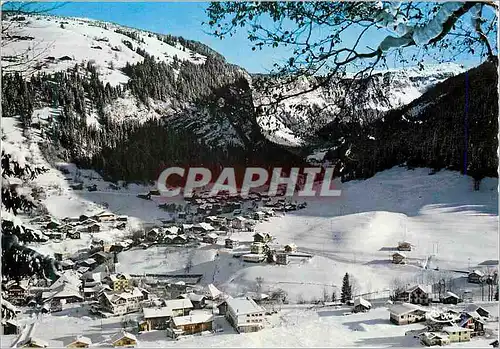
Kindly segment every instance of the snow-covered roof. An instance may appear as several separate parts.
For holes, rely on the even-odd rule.
[[[78,335],[74,340],[74,341],[67,345],[70,345],[76,343],[80,343],[85,344],[90,346],[92,343],[91,339],[88,337]]]
[[[389,308],[389,312],[396,315],[403,315],[412,312],[416,310],[421,310],[420,308],[412,304],[406,303],[402,304],[397,304],[393,305]]]
[[[209,233],[211,234],[207,234],[207,238],[208,237],[212,239],[217,239],[218,237],[218,235],[214,233]]]
[[[91,265],[97,263],[95,259],[91,258],[87,258],[89,259],[84,259],[86,260],[82,261],[82,263],[87,263],[85,264]]]
[[[183,298],[184,299],[178,299],[168,300],[165,302],[166,306],[173,310],[182,309],[186,309],[193,308],[193,306],[191,301],[192,300]]]
[[[244,222],[242,221],[246,221],[246,218],[242,216],[236,216],[235,218],[234,216],[234,220],[238,220]]]
[[[176,226],[172,226],[172,227],[167,228],[164,230],[170,234],[174,235],[178,234],[178,233],[180,229],[180,228]]]
[[[420,285],[420,284],[409,288],[408,291],[409,292],[413,292],[418,289],[419,289],[424,292],[430,294],[428,293],[432,293],[432,285]]]
[[[143,312],[145,320],[146,319],[154,318],[167,317],[172,317],[173,315],[171,308],[167,306],[163,307],[155,308],[143,308]]]
[[[406,255],[400,252],[396,252],[392,254],[393,258],[395,256],[401,256],[402,258],[406,258]]]
[[[197,223],[199,224],[197,225],[206,231],[212,231],[216,229],[211,225],[209,223],[201,222],[202,223]]]
[[[52,299],[59,299],[64,298],[75,297],[80,299],[84,299],[83,298],[78,290],[74,288],[74,286],[70,284],[62,284],[58,289],[51,291],[43,292],[42,294],[42,298],[43,300]]]
[[[486,312],[489,313],[487,310],[480,306],[476,304],[472,303],[472,304],[467,305],[464,310],[464,312],[470,313],[475,312],[477,312],[477,310],[481,309]]]
[[[475,270],[470,273],[471,274],[475,274],[481,277],[485,275],[482,271],[478,270]]]
[[[44,347],[44,348],[49,346],[48,342],[44,340],[37,338],[28,338],[30,339],[26,342],[29,343],[30,343],[32,347]]]
[[[361,305],[367,308],[371,308],[371,303],[363,298],[361,297],[354,299],[354,305],[355,307]]]
[[[173,317],[172,320],[175,326],[180,326],[192,324],[196,324],[205,323],[213,321],[214,317],[212,314],[206,313],[196,313],[198,314],[186,315],[188,316]]]
[[[227,299],[227,302],[228,308],[232,309],[235,313],[239,315],[255,313],[260,312],[264,312],[264,309],[255,303],[255,301],[250,298],[234,298],[230,299]]]
[[[192,293],[189,293],[181,295],[183,298],[188,299],[195,302],[199,302],[203,300],[206,297],[203,295],[196,294],[191,292]]]
[[[222,292],[216,288],[213,284],[209,284],[207,287],[210,294],[213,299],[217,298],[218,297],[222,294]]]
[[[454,293],[449,291],[447,293],[446,291],[445,298],[452,297],[458,299],[460,299],[460,297]]]
[[[446,326],[441,330],[444,332],[450,333],[448,332],[468,332],[468,331],[472,332],[473,330],[474,329],[465,328],[457,326]]]
[[[111,339],[111,343],[114,343],[118,341],[123,338],[127,338],[137,342],[137,340],[136,336],[130,333],[125,331],[121,331],[113,336]]]

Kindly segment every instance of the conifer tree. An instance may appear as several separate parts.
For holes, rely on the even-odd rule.
[[[341,293],[341,302],[344,303],[352,299],[352,286],[351,286],[348,273],[346,273],[343,279],[343,281]]]

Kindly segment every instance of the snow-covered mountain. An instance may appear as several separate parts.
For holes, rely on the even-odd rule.
[[[175,65],[174,74],[178,76],[180,67],[174,61],[203,65],[206,61],[206,55],[219,55],[202,44],[188,41],[183,39],[89,19],[47,16],[31,16],[17,19],[14,23],[21,24],[15,34],[17,40],[4,47],[1,63],[5,66],[5,71],[14,70],[27,71],[25,62],[30,61],[28,74],[61,72],[78,64],[95,66],[103,85],[117,86],[126,84],[131,78],[122,71],[126,64],[135,64],[144,61],[144,53],[155,57],[156,61]],[[257,117],[257,123],[262,133],[271,141],[288,145],[299,145],[304,143],[304,135],[315,131],[331,121],[339,98],[349,98],[349,94],[343,97],[343,84],[336,81],[307,94],[286,100],[276,114]],[[376,110],[382,112],[406,105],[420,96],[431,86],[463,71],[463,67],[453,64],[426,66],[422,71],[413,67],[402,69],[375,72],[367,83],[363,105],[353,101],[359,108]],[[142,121],[152,118],[171,117],[179,113],[174,100],[152,100],[146,104],[126,90],[123,95],[110,103],[103,109],[106,116],[115,120],[127,120],[134,119]],[[183,118],[180,123],[190,126],[193,131],[220,146],[220,139],[229,139],[232,144],[242,144],[234,124],[224,118],[209,117],[205,111],[201,111],[190,121]],[[315,79],[302,79],[289,88],[289,92],[303,91],[316,83]],[[100,127],[95,112],[90,104],[87,123]],[[253,95],[255,106],[266,99],[254,88]],[[251,77],[242,69],[235,69],[238,76],[251,81]],[[291,106],[300,105],[307,107],[299,110]],[[216,137],[222,133],[224,137]]]
[[[379,117],[388,111],[408,104],[418,98],[430,88],[447,79],[465,71],[461,65],[451,63],[429,65],[421,69],[414,67],[410,67],[402,69],[392,69],[374,72],[369,78],[364,79],[353,87],[348,87],[352,80],[348,78],[331,82],[312,91],[283,101],[277,111],[259,117],[259,124],[269,138],[276,142],[294,146],[304,144],[304,138],[318,130],[337,117],[342,117],[346,115],[338,115],[339,110],[338,105],[343,102],[352,108],[350,114],[358,116],[362,119],[361,113],[370,110],[372,116]],[[318,81],[314,78],[303,78],[292,85],[287,85],[285,95],[291,95],[311,89]],[[255,91],[256,104],[268,102],[266,97]],[[356,93],[348,92],[351,88],[361,93],[362,99],[358,98]]]
[[[129,79],[120,69],[124,67],[127,62],[131,64],[143,61],[144,57],[140,53],[142,49],[149,54],[155,56],[158,61],[173,62],[175,56],[182,61],[186,60],[191,62],[200,64],[204,62],[206,57],[193,51],[174,40],[169,40],[164,36],[115,24],[81,18],[46,16],[18,16],[16,21],[12,20],[14,27],[19,27],[15,31],[16,40],[3,47],[2,61],[5,71],[25,71],[29,67],[28,73],[44,72],[49,73],[66,70],[77,64],[90,62],[96,67],[100,77],[104,84],[109,83],[113,86],[126,83]]]

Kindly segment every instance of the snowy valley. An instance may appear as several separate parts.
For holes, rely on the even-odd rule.
[[[16,66],[24,75],[6,81],[12,89],[3,91],[2,150],[20,164],[48,169],[31,179],[3,173],[3,184],[36,204],[32,211],[14,213],[2,207],[2,218],[23,226],[30,238],[19,242],[35,255],[27,273],[2,279],[2,347],[342,347],[417,347],[440,344],[455,347],[486,347],[498,337],[498,180],[480,166],[495,168],[489,148],[471,148],[470,156],[480,154],[485,162],[470,168],[469,175],[457,171],[453,160],[462,154],[443,154],[432,168],[402,154],[384,162],[384,153],[371,153],[368,176],[357,162],[364,161],[355,139],[378,143],[404,119],[406,132],[430,119],[457,93],[453,88],[465,69],[455,64],[375,73],[370,83],[384,88],[368,88],[366,103],[358,108],[379,112],[373,124],[353,126],[342,134],[327,110],[339,92],[332,85],[290,101],[325,111],[317,123],[285,106],[279,117],[257,115],[253,107],[264,98],[252,85],[253,77],[201,43],[97,21],[51,16],[29,16],[17,35],[25,37],[2,52],[2,65],[21,51],[38,62],[31,70]],[[341,197],[269,197],[256,193],[248,198],[228,195],[170,199],[160,196],[153,176],[172,163],[205,164],[212,155],[225,165],[253,153],[253,161],[306,164],[343,159],[335,165],[352,171],[335,179],[334,186],[342,191]],[[484,68],[475,68],[470,80],[489,87],[478,79]],[[451,132],[447,126],[440,124],[442,132]],[[303,138],[306,129],[315,137]],[[430,136],[437,145],[438,133]],[[439,140],[453,144],[455,138]]]

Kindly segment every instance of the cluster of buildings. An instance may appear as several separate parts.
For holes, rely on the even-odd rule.
[[[431,287],[422,285],[415,285],[396,292],[393,298],[394,303],[389,308],[389,318],[391,322],[397,325],[406,325],[420,322],[425,323],[425,330],[419,331],[418,336],[423,344],[428,346],[439,345],[444,345],[455,342],[461,342],[468,341],[475,336],[483,336],[485,333],[484,329],[485,323],[490,316],[489,312],[482,307],[471,303],[459,310],[454,307],[462,302],[459,296],[449,291],[442,295],[439,300],[434,299]],[[448,309],[441,311],[428,307],[430,304],[439,302],[446,305],[453,305]]]
[[[39,230],[32,230],[33,241],[44,242],[51,240],[58,241],[66,239],[80,239],[82,233],[96,233],[109,228],[124,230],[127,226],[127,216],[118,216],[106,211],[101,212],[92,216],[84,215],[77,217],[67,217],[61,220],[57,220],[48,215],[34,218],[31,223],[38,225]]]

